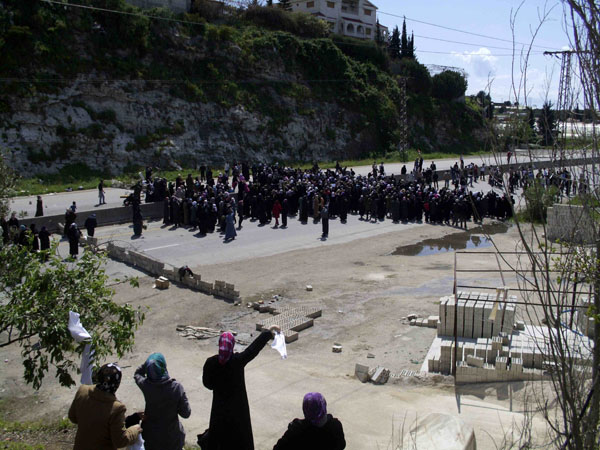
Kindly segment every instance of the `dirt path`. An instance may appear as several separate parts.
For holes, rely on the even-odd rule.
[[[299,340],[288,347],[289,359],[281,362],[277,353],[267,348],[247,367],[246,378],[257,450],[271,448],[292,418],[301,416],[301,398],[307,391],[322,391],[332,413],[343,421],[349,449],[386,449],[393,432],[430,412],[445,412],[457,415],[475,427],[479,449],[495,448],[502,436],[501,424],[508,430],[512,421],[520,422],[522,414],[510,412],[510,408],[520,412],[518,397],[525,390],[523,384],[490,385],[458,390],[443,380],[423,382],[413,378],[382,386],[361,383],[353,377],[355,363],[384,366],[397,373],[404,369],[418,370],[435,334],[434,329],[411,327],[402,318],[413,312],[423,317],[437,314],[436,300],[452,291],[454,252],[418,256],[393,255],[396,248],[461,232],[452,228],[423,225],[404,232],[395,232],[339,245],[295,251],[264,258],[249,258],[242,262],[192,268],[207,280],[222,279],[235,284],[245,301],[268,300],[275,294],[282,296],[282,302],[293,304],[321,304],[324,316],[315,320],[315,326],[301,332]],[[241,339],[252,339],[259,312],[174,286],[164,292],[152,289],[152,278],[143,277],[138,290],[124,284],[116,287],[116,299],[150,307],[146,321],[137,334],[135,351],[119,362],[124,368],[124,380],[118,394],[130,410],[143,408],[143,398],[132,379],[134,370],[151,352],[165,353],[170,374],[183,383],[192,404],[192,417],[184,422],[190,444],[208,426],[211,393],[202,386],[202,369],[205,359],[216,352],[216,339],[197,341],[180,337],[175,329],[178,324],[235,329]],[[0,398],[14,400],[16,417],[26,421],[65,416],[75,390],[58,388],[54,380],[48,379],[37,394],[22,383],[18,348],[14,347],[0,351]],[[516,231],[511,229],[506,233],[494,235],[494,242],[504,250],[514,250]],[[490,264],[488,256],[468,255],[468,263],[475,267]],[[498,286],[500,280],[480,276],[476,281]],[[343,345],[343,353],[332,353],[331,346],[336,341]],[[542,432],[541,423],[534,422],[534,432]],[[314,291],[305,291],[306,284],[312,284]]]

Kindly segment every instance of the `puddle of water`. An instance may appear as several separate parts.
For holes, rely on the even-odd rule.
[[[448,235],[442,238],[432,239],[426,239],[418,243],[399,247],[391,255],[414,256],[424,256],[449,252],[459,250],[492,247],[492,241],[485,236],[508,232],[509,226],[503,223],[495,223],[493,224],[487,224],[465,231]]]

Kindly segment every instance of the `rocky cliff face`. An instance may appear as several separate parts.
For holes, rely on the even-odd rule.
[[[362,133],[353,131],[353,122],[360,120],[359,116],[333,103],[313,101],[301,104],[301,112],[287,116],[284,124],[275,123],[275,119],[247,109],[241,105],[225,107],[215,103],[189,102],[171,95],[163,89],[139,89],[139,83],[118,82],[109,85],[77,83],[57,93],[25,99],[11,98],[10,113],[0,114],[0,132],[2,145],[10,149],[10,164],[26,177],[38,173],[52,173],[69,164],[82,163],[91,168],[117,174],[129,166],[155,165],[163,167],[193,167],[203,163],[218,164],[231,159],[255,161],[290,160],[306,161],[348,157],[359,153],[368,143],[368,138]],[[296,111],[300,108],[295,99],[275,95],[277,101],[285,104],[286,110]]]

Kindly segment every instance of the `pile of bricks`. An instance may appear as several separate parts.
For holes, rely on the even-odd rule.
[[[496,297],[495,294],[472,292],[458,292],[458,302],[453,295],[440,298],[438,336],[454,336],[455,318],[456,313],[456,333],[458,337],[473,338],[483,337],[488,338],[504,333],[512,334],[515,318],[515,296],[511,296],[506,303],[499,302],[497,312],[494,320],[490,320]]]
[[[420,327],[426,327],[435,329],[438,328],[439,321],[439,316],[430,316],[426,318],[418,318],[410,320],[410,325],[412,325]]]
[[[256,323],[256,329],[260,331],[267,329],[272,325],[278,325],[285,337],[286,343],[295,342],[298,338],[298,333],[305,329],[313,326],[315,318],[321,317],[322,313],[322,308],[311,306],[293,306],[289,306],[275,307],[271,307],[271,311],[273,315],[266,316]]]
[[[230,300],[235,301],[239,301],[240,295],[239,291],[236,291],[233,284],[227,283],[223,281],[215,280],[212,292],[212,295],[218,296]]]

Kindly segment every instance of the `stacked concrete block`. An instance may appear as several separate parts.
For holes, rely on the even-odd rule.
[[[427,326],[430,328],[437,328],[437,324],[439,321],[439,316],[429,316],[427,319]]]
[[[498,371],[502,370],[506,371],[507,370],[507,366],[508,358],[504,357],[497,357],[495,363],[495,367]]]
[[[298,332],[310,327],[314,325],[314,318],[322,316],[322,310],[316,307],[301,307],[286,308],[282,307],[278,309],[272,308],[275,315],[263,317],[256,325],[256,329],[260,331],[268,328],[272,325],[278,325],[282,331],[288,344],[298,339]],[[270,305],[259,305],[264,306],[271,308]],[[280,312],[284,310],[286,312]]]
[[[453,357],[453,349],[454,345],[453,341],[447,339],[443,339],[441,344],[440,361],[440,372],[445,373],[450,373],[452,367]]]
[[[483,367],[485,360],[484,358],[470,355],[466,357],[466,363],[471,366],[478,367]]]
[[[511,360],[510,371],[515,374],[521,374],[523,371],[523,362],[521,358],[511,358]]]
[[[226,299],[234,301],[239,301],[239,291],[234,291],[234,285],[219,280],[215,280],[213,288],[213,295],[225,298]]]

